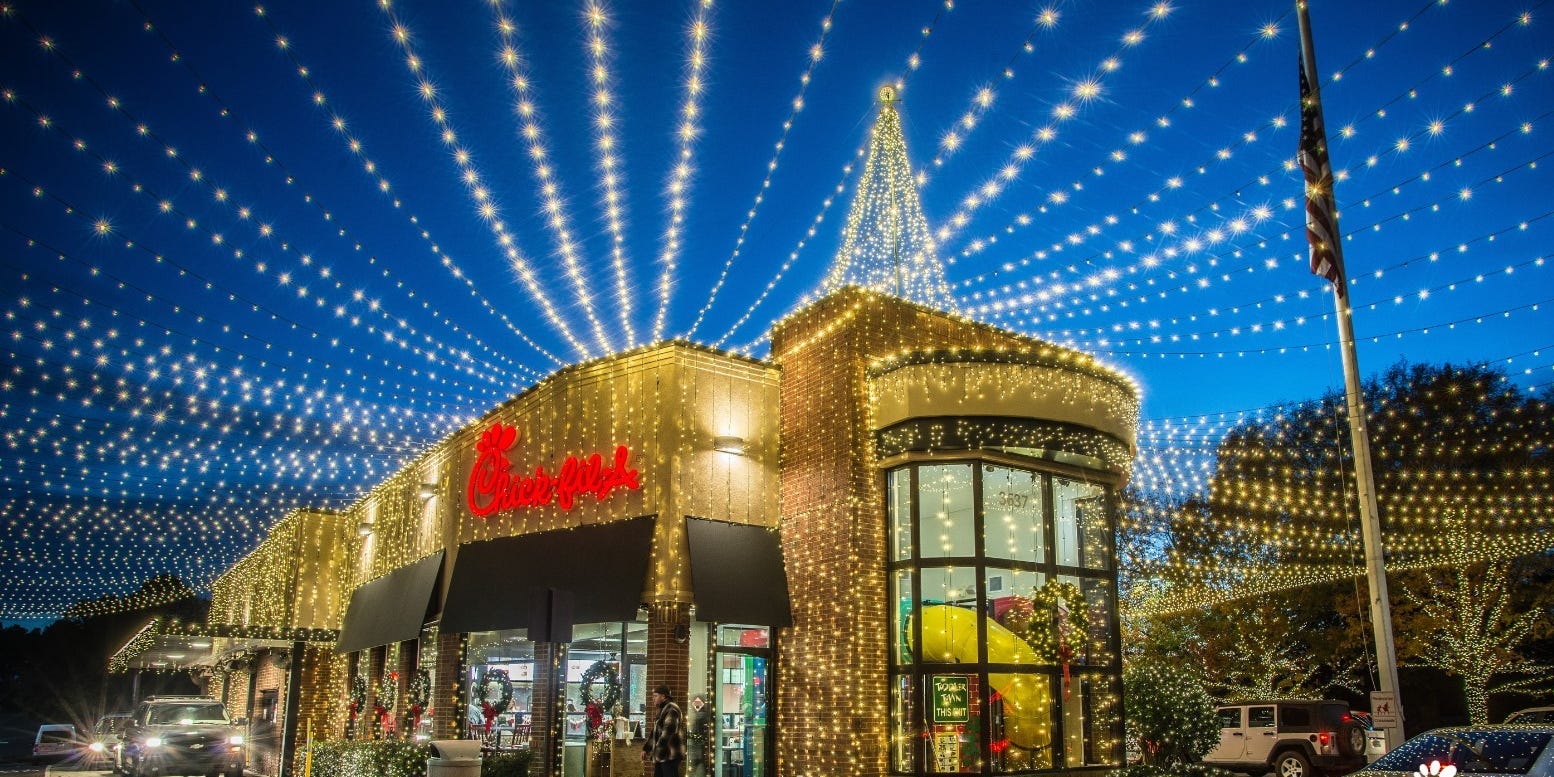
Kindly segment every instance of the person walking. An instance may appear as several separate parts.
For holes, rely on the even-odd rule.
[[[642,757],[644,761],[653,763],[653,777],[679,777],[680,768],[685,756],[685,736],[682,712],[672,699],[671,692],[667,685],[660,685],[653,691],[653,700],[658,713],[651,732],[645,739]]]

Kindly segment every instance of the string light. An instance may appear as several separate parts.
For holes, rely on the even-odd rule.
[[[843,240],[825,284],[831,290],[848,284],[878,290],[921,303],[954,310],[918,196],[901,130],[895,88],[887,86],[880,89],[880,114],[871,132],[869,152],[843,235]]]
[[[707,88],[708,45],[712,34],[710,23],[712,0],[702,0],[697,16],[687,30],[686,76],[683,88],[685,95],[680,112],[678,129],[675,134],[679,144],[678,158],[672,167],[666,189],[669,200],[669,222],[665,230],[664,246],[659,258],[663,268],[659,285],[660,303],[654,326],[655,338],[663,329],[667,307],[668,296],[681,248],[681,230],[684,224],[694,167],[695,140],[701,136],[701,100]],[[713,299],[709,299],[694,321],[687,338],[692,339]],[[714,299],[733,259],[732,254],[711,294]]]
[[[379,166],[366,152],[364,142],[351,131],[352,122],[337,111],[313,76],[311,69],[300,62],[288,38],[276,27],[272,18],[262,5],[255,7],[255,13],[268,27],[275,39],[277,47],[290,61],[294,71],[316,98],[312,102],[317,111],[328,114],[329,125],[341,138],[347,150],[361,161],[363,171],[375,180],[374,190],[390,198],[394,209],[405,213],[407,220],[450,275],[461,282],[486,311],[503,323],[505,327],[527,345],[558,366],[563,366],[565,362],[533,340],[480,291],[473,276],[442,250],[439,244],[417,216],[407,210],[388,179],[379,175]],[[176,47],[156,28],[169,49],[173,51],[175,61],[188,62],[177,53]],[[249,129],[245,134],[250,143],[259,143],[258,134]],[[213,94],[196,72],[195,77],[201,81],[201,94]],[[147,26],[152,27],[150,17],[145,17]],[[221,109],[226,116],[228,111],[223,102]]]
[[[459,171],[461,180],[474,203],[476,213],[492,232],[503,254],[509,261],[533,299],[559,334],[585,359],[590,356],[589,350],[573,333],[556,309],[549,296],[540,288],[538,275],[501,218],[502,210],[484,181],[485,177],[474,167],[472,155],[459,141],[446,109],[440,101],[437,88],[425,72],[424,62],[417,54],[409,28],[403,24],[393,9],[391,0],[379,0],[379,7],[389,20],[391,36],[404,53],[406,65],[414,78],[418,79],[417,93],[426,105],[430,116],[439,129],[439,136]],[[568,274],[573,281],[599,345],[607,352],[611,350],[604,336],[602,324],[595,315],[580,270],[569,263]]]
[[[824,57],[826,40],[832,29],[836,10],[842,0],[832,0],[831,6],[820,24],[820,34],[810,48],[807,66],[800,78],[800,88],[791,102],[791,108],[782,126],[782,131],[775,145],[772,157],[767,164],[764,178],[736,238],[734,246],[706,302],[698,313],[696,323],[687,334],[687,338],[693,338],[700,322],[712,305],[733,261],[739,257],[750,228],[769,190],[791,130],[804,105],[804,99],[816,68]],[[659,306],[655,318],[653,338],[656,342],[662,335],[672,286],[671,265],[666,264],[666,271],[661,277],[659,285]]]

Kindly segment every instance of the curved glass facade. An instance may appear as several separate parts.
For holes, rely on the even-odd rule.
[[[1070,472],[1046,471],[1034,460],[1029,466],[967,454],[965,459],[902,464],[886,471],[891,647],[891,770],[897,774],[1022,773],[1121,765],[1120,666],[1116,622],[1115,521],[1111,486]]]

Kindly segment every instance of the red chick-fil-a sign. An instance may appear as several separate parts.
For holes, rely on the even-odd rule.
[[[521,507],[533,507],[556,503],[563,509],[571,509],[579,497],[590,494],[601,501],[618,489],[640,490],[638,471],[629,467],[629,448],[619,445],[615,450],[612,464],[606,465],[599,453],[582,458],[570,455],[555,474],[547,472],[543,465],[536,466],[532,475],[513,474],[507,454],[520,438],[518,428],[498,422],[485,431],[477,444],[477,455],[469,476],[467,492],[467,504],[474,515],[482,517]]]

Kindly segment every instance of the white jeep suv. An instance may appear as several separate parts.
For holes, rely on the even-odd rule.
[[[1203,758],[1204,763],[1252,775],[1272,774],[1276,777],[1311,777],[1349,773],[1365,765],[1366,727],[1351,711],[1346,701],[1281,700],[1220,706],[1217,711],[1221,728],[1219,744]]]

